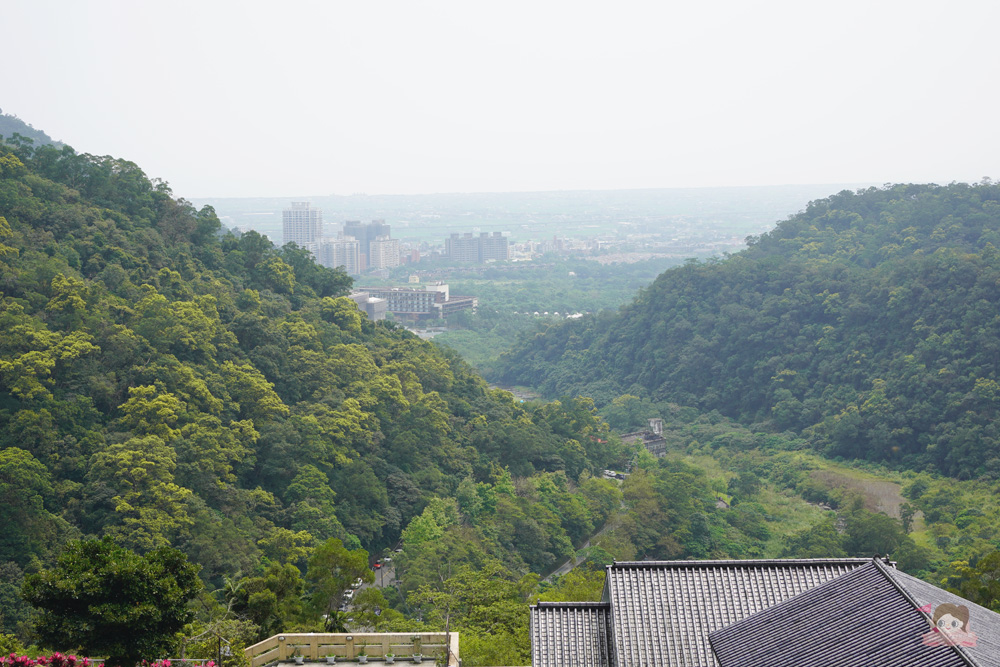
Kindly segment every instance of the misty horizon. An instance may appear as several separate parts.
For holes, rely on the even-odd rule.
[[[296,192],[401,194],[592,191],[851,183],[969,183],[996,176],[1000,129],[993,117],[1000,95],[995,85],[1000,66],[992,48],[1000,3],[975,0],[951,4],[850,0],[835,7],[773,0],[753,5],[728,0],[708,6],[627,2],[611,7],[597,3],[507,3],[498,8],[444,0],[432,3],[367,5],[309,2],[278,6],[262,2],[171,3],[170,7],[108,1],[40,3],[14,0],[5,4],[8,51],[29,56],[0,72],[1,107],[82,152],[130,159],[185,198],[275,196]]]

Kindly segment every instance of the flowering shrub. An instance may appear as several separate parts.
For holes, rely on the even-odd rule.
[[[0,667],[105,667],[105,662],[94,663],[88,658],[79,659],[75,656],[62,654],[57,652],[49,656],[39,656],[33,659],[26,656],[19,656],[14,653],[0,657]],[[172,663],[168,658],[151,662],[146,660],[141,661],[142,667],[171,667]],[[216,663],[211,660],[205,662],[187,662],[179,663],[187,667],[216,667]]]
[[[0,667],[104,667],[104,662],[92,663],[89,658],[83,658],[78,660],[76,656],[70,655],[65,655],[57,652],[49,656],[39,656],[33,659],[23,655],[19,656],[14,653],[8,655],[0,658]]]

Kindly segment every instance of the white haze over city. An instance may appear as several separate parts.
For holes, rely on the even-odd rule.
[[[82,151],[134,160],[152,177],[167,179],[177,195],[189,198],[387,193],[483,192],[826,183],[971,181],[1000,176],[1000,61],[996,37],[1000,6],[995,0],[936,2],[917,0],[646,2],[296,2],[0,0],[6,64],[0,70],[0,107]]]

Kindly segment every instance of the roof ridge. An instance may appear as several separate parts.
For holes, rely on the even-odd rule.
[[[872,559],[852,557],[853,558],[827,558],[753,559],[699,560],[648,561],[616,561],[605,567],[609,569],[623,567],[703,567],[724,566],[784,565],[788,566],[801,565],[856,564],[866,564]]]
[[[892,572],[902,572],[895,568],[889,568],[880,558],[876,557],[872,559],[875,567],[885,578],[907,601],[910,605],[927,619],[929,628],[934,628],[932,616],[923,608],[902,582],[896,579]],[[951,644],[950,648],[954,649],[962,660],[964,662],[971,667],[978,667],[978,663],[964,650],[962,646],[955,644]]]
[[[561,607],[565,608],[580,607],[606,607],[610,608],[610,602],[592,601],[543,601],[539,600],[535,605],[530,605],[531,608],[546,607],[546,608]]]

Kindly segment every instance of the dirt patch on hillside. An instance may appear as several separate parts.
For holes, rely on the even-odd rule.
[[[832,490],[839,488],[849,493],[855,492],[861,495],[864,499],[866,509],[871,511],[880,512],[897,519],[901,517],[900,506],[907,500],[902,496],[900,485],[892,482],[853,477],[833,471],[825,470],[817,470],[810,473],[810,477]]]

